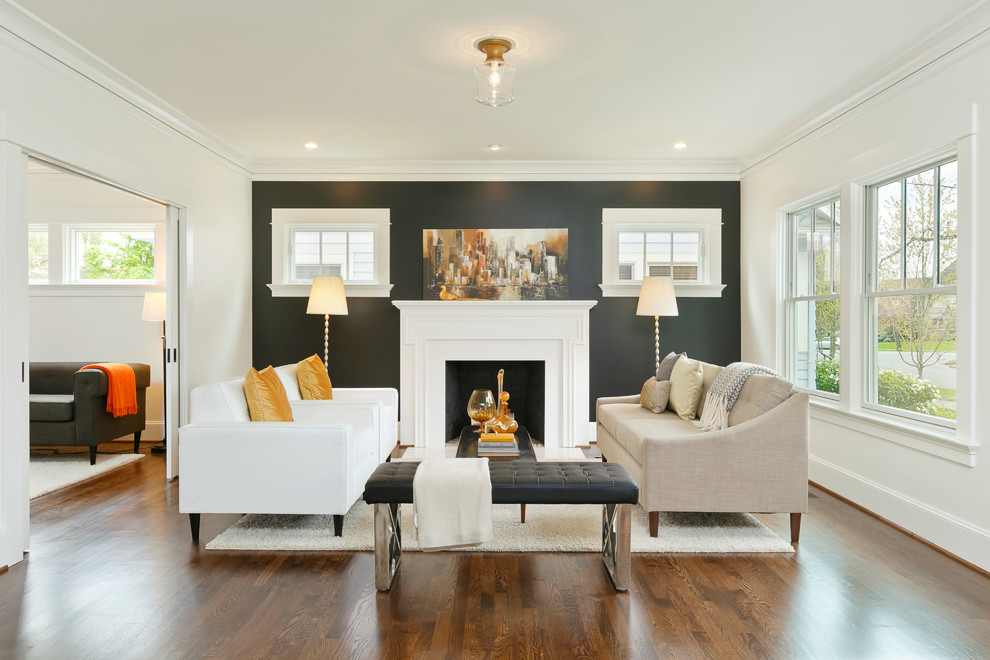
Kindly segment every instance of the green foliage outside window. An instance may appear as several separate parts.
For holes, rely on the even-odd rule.
[[[134,235],[120,232],[87,232],[81,236],[84,246],[79,276],[80,280],[127,280],[134,281],[154,279],[154,241],[143,240]]]
[[[840,390],[839,368],[839,364],[838,360],[824,358],[826,359],[819,359],[816,363],[816,389],[823,392],[829,392],[838,394]]]
[[[28,236],[28,277],[30,282],[47,282],[49,278],[49,250],[48,235],[47,231],[29,231]]]
[[[955,418],[954,411],[941,405],[939,389],[933,384],[921,378],[892,369],[878,369],[878,403],[904,410],[951,419]],[[838,360],[819,359],[816,365],[816,388],[820,391],[839,394],[839,373]]]

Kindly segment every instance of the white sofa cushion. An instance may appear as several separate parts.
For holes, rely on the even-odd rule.
[[[793,391],[793,385],[788,381],[782,378],[765,374],[751,374],[740,391],[739,396],[729,413],[728,420],[729,427],[743,423],[761,415],[779,405],[789,397]]]

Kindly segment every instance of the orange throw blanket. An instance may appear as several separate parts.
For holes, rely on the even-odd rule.
[[[86,366],[82,369],[99,369],[107,373],[109,384],[107,402],[107,412],[112,413],[115,418],[126,415],[138,413],[136,390],[136,378],[133,370],[129,365],[121,363],[99,363]]]

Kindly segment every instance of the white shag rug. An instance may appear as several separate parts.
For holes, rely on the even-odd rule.
[[[90,465],[88,453],[73,453],[71,454],[35,455],[30,456],[29,481],[29,497],[32,499],[93,477],[129,463],[142,459],[144,454],[97,454],[96,465]]]
[[[643,508],[636,504],[632,517],[631,551],[641,553],[679,552],[698,553],[791,553],[794,548],[749,513],[661,513],[658,538],[650,538],[648,531],[648,516]],[[342,537],[333,536],[332,517],[319,515],[246,515],[206,545],[208,550],[244,550],[369,551],[374,549],[373,506],[359,500],[345,516]],[[527,552],[531,551],[562,552],[601,552],[602,507],[598,505],[527,505],[526,523],[521,523],[519,505],[496,503],[493,507],[494,536],[492,541],[479,546],[457,549],[462,551]],[[403,551],[420,550],[412,535],[412,504],[402,504]]]

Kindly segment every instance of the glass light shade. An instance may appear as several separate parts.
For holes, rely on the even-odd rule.
[[[512,65],[501,60],[494,60],[490,59],[478,65],[474,68],[477,84],[477,93],[475,99],[478,102],[491,107],[497,107],[508,104],[514,100],[512,87],[516,68]]]

